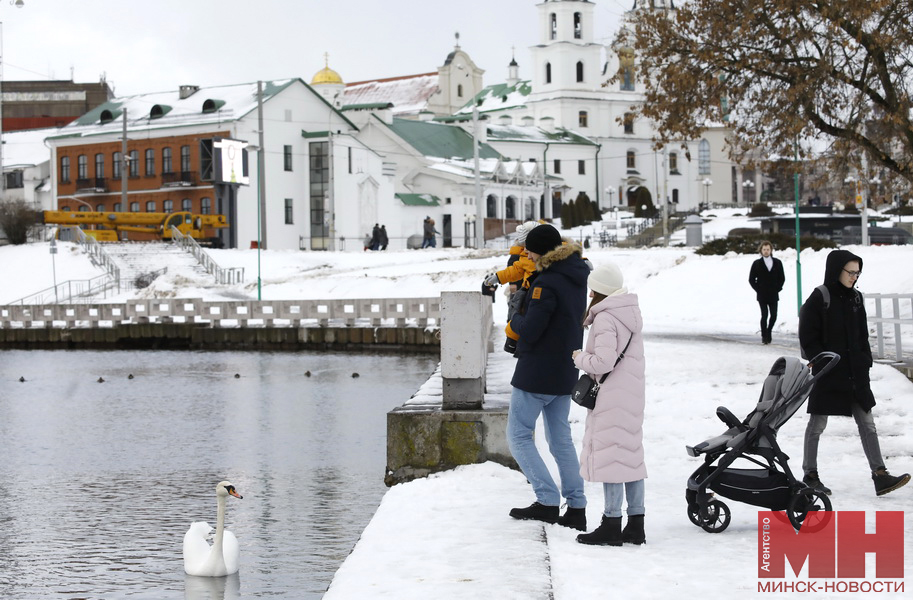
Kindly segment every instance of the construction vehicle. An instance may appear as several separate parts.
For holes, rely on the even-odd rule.
[[[216,230],[230,226],[223,214],[195,214],[188,212],[158,213],[150,212],[110,212],[88,211],[79,212],[69,211],[43,211],[44,224],[63,226],[78,226],[83,229],[86,235],[94,238],[100,242],[110,242],[122,240],[148,241],[157,240],[172,240],[172,226],[178,229],[182,234],[193,238],[202,244],[221,246],[221,241],[216,236]]]

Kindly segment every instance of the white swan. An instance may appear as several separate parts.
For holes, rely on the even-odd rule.
[[[211,577],[219,577],[237,573],[239,566],[240,551],[237,539],[233,533],[224,529],[224,523],[227,495],[242,498],[229,481],[222,481],[216,485],[217,511],[217,519],[216,534],[211,547],[206,539],[212,528],[207,522],[193,522],[183,538],[183,559],[185,572],[189,575]]]

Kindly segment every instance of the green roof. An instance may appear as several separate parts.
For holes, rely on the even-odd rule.
[[[399,193],[395,193],[395,197],[399,199],[407,206],[438,206],[441,204],[440,199],[433,195],[429,194]]]
[[[392,124],[387,124],[395,133],[423,155],[447,159],[454,158],[468,160],[473,159],[473,143],[472,136],[462,128],[438,123],[393,118]],[[493,148],[487,144],[481,143],[478,156],[482,159],[494,158],[498,160],[502,156]]]

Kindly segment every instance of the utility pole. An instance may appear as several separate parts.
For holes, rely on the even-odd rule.
[[[479,118],[477,105],[474,105],[472,113],[473,133],[473,152],[475,191],[476,213],[476,248],[481,250],[484,246],[484,215],[481,194],[479,146]]]
[[[261,246],[264,248],[268,247],[267,240],[267,230],[266,219],[267,215],[266,206],[265,159],[264,132],[263,104],[262,89],[262,81],[257,81],[258,129],[258,143],[259,147],[258,156],[258,176],[259,208],[260,220],[259,226],[260,230],[260,240],[258,243],[258,251]]]
[[[123,124],[122,131],[122,138],[121,151],[122,155],[121,166],[121,210],[126,212],[129,208],[128,201],[128,175],[127,171],[129,167],[129,162],[127,152],[127,120],[128,112],[125,106],[122,115]]]

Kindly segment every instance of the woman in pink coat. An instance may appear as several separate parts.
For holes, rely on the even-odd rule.
[[[610,372],[600,388],[594,409],[588,411],[580,461],[584,480],[604,483],[605,509],[600,526],[592,533],[578,535],[577,541],[584,544],[620,546],[624,543],[645,544],[644,523],[644,480],[647,474],[644,462],[643,427],[645,399],[645,363],[642,331],[643,323],[637,297],[625,288],[621,271],[615,263],[607,263],[595,269],[588,277],[591,301],[584,323],[589,329],[585,350],[575,350],[572,355],[577,367],[597,379]],[[625,528],[621,529],[622,501],[626,497],[628,518]]]

